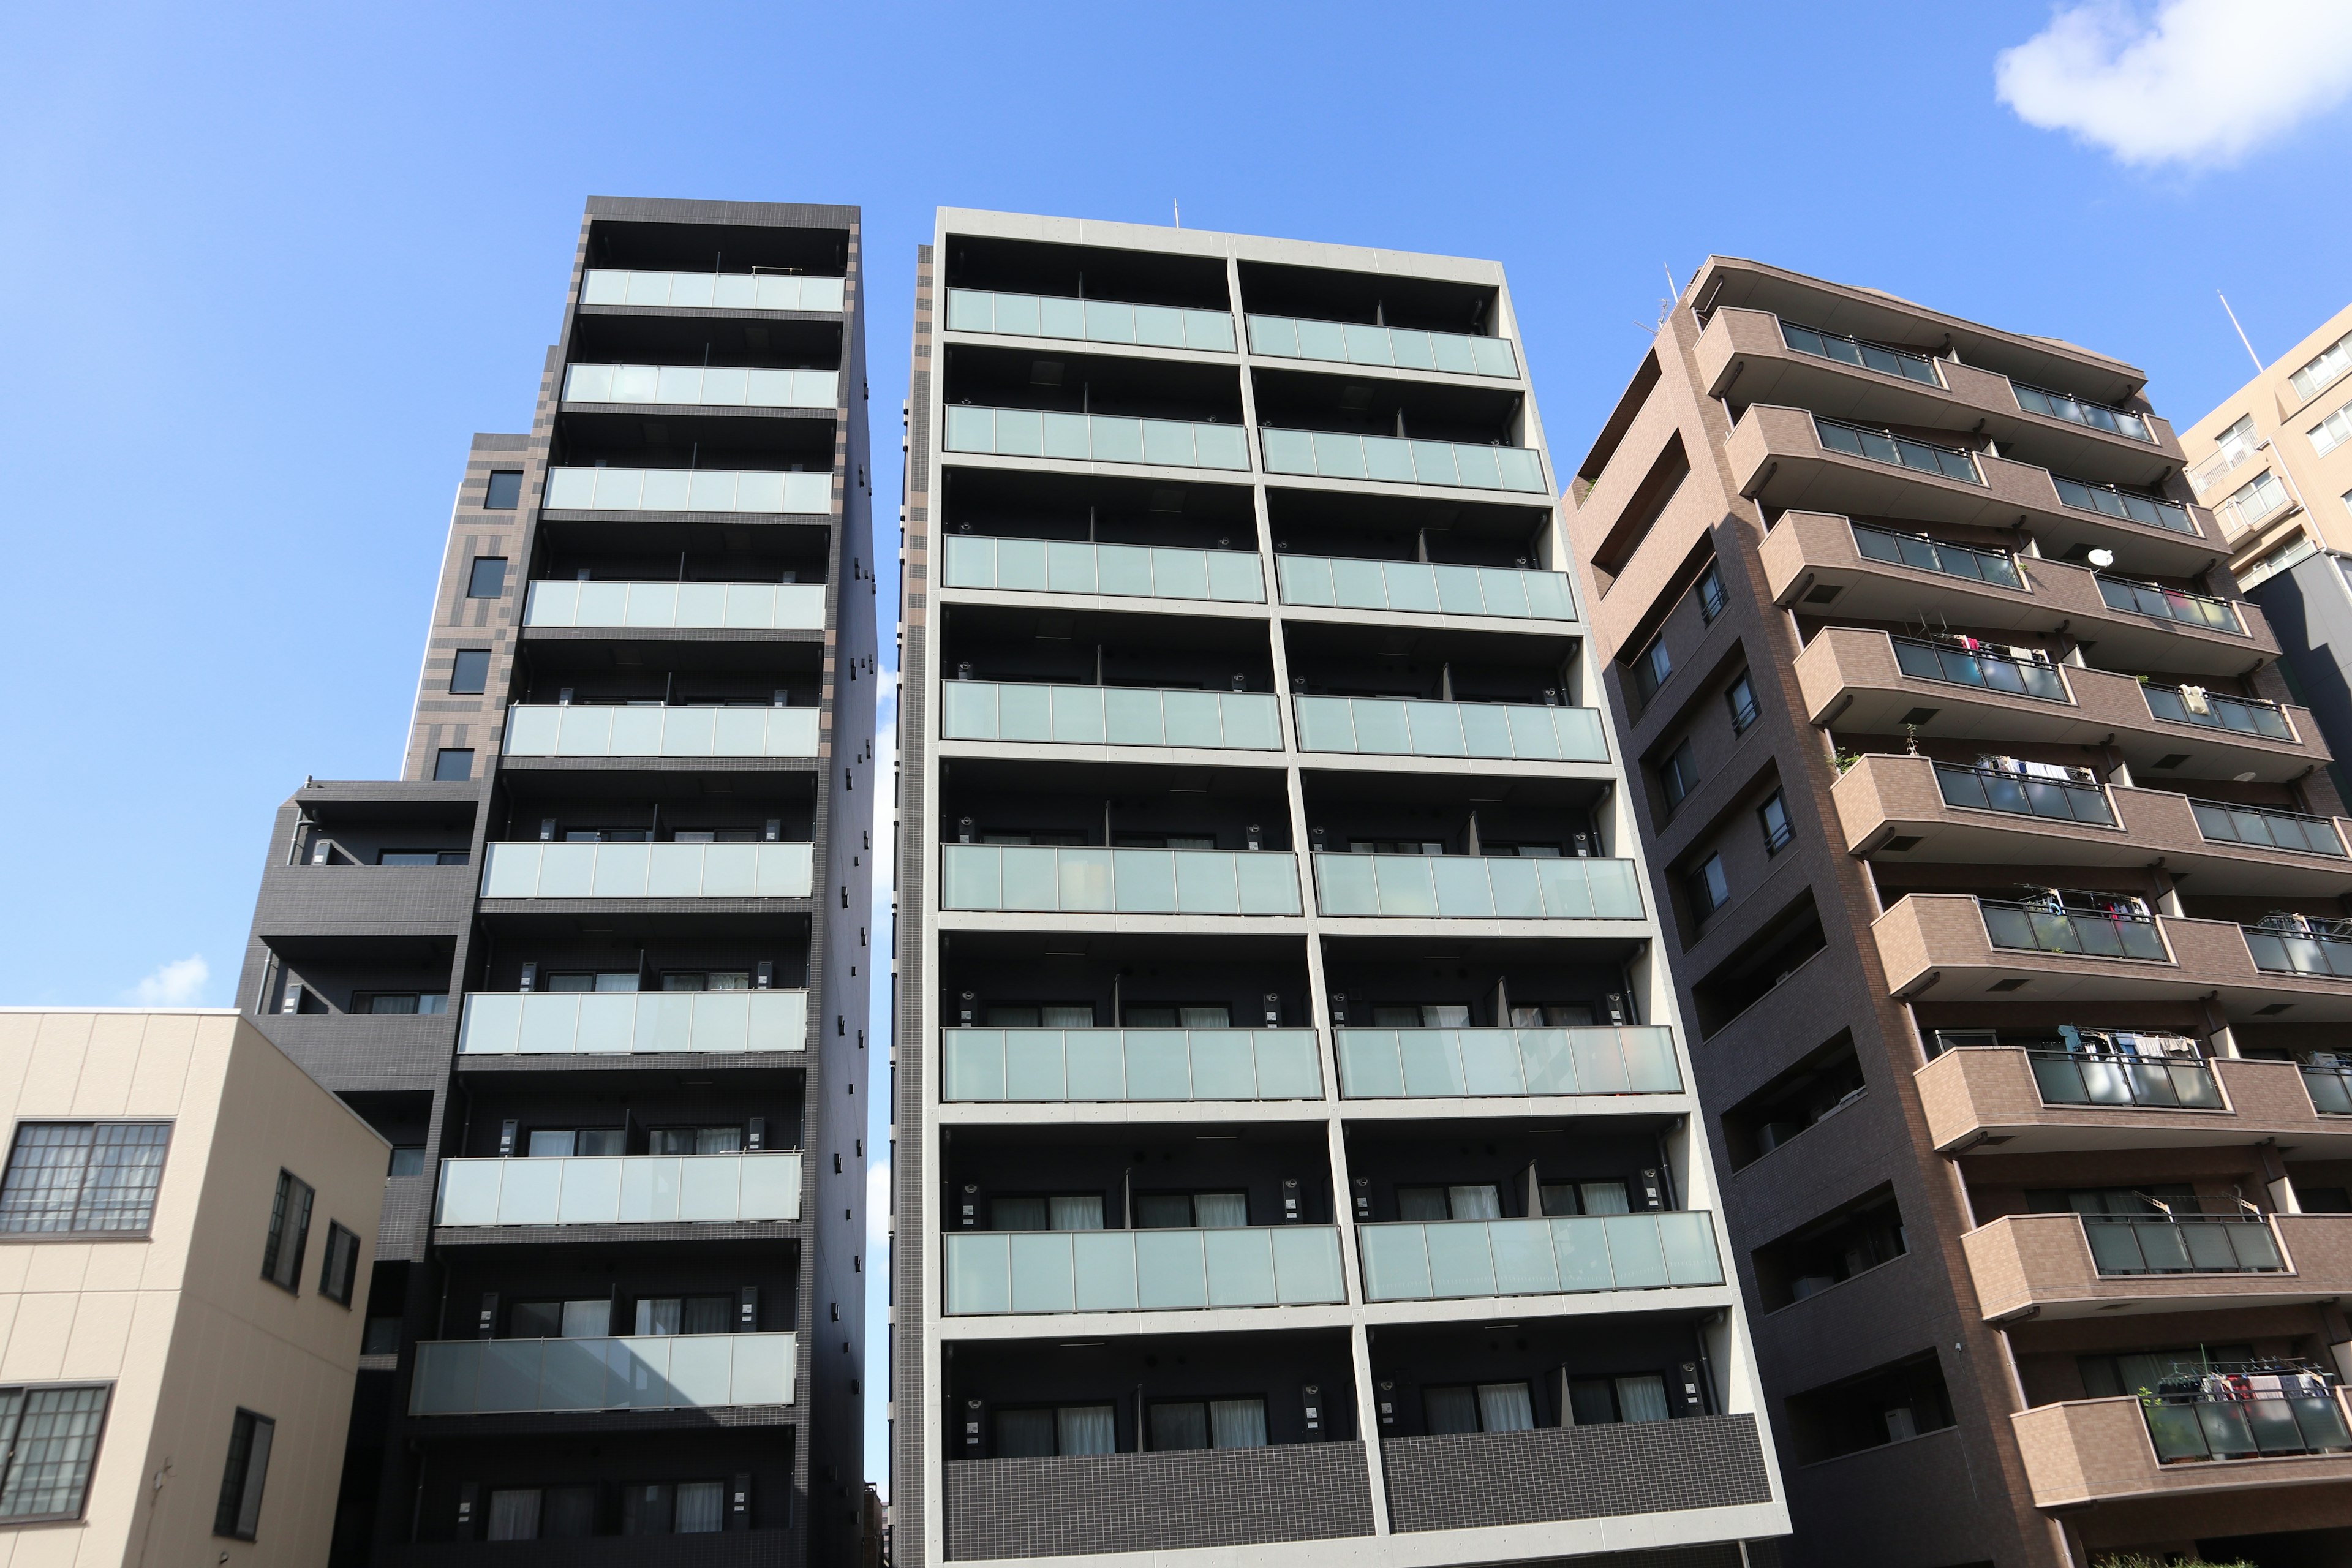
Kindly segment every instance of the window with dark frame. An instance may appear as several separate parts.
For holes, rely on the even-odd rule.
[[[246,1542],[256,1541],[264,1488],[274,1438],[275,1420],[239,1407],[235,1413],[229,1447],[213,1529],[215,1535]]]
[[[111,1384],[64,1386],[0,1388],[0,1521],[14,1523],[79,1518],[82,1514],[111,1392]]]
[[[474,752],[471,748],[444,748],[437,751],[433,776],[435,782],[469,782],[473,773]]]
[[[490,669],[491,649],[457,649],[454,657],[448,689],[452,694],[483,694],[486,690]]]
[[[1690,741],[1686,737],[1674,750],[1660,766],[1661,782],[1669,813],[1676,809],[1696,786],[1698,777]]]
[[[471,563],[466,597],[469,599],[494,599],[502,597],[505,591],[508,560],[502,557],[475,557]]]
[[[281,1169],[278,1177],[261,1271],[262,1277],[297,1295],[315,1194],[310,1185]]]
[[[319,1286],[320,1294],[347,1309],[352,1305],[361,1239],[355,1233],[338,1223],[330,1221]]]
[[[1696,918],[1702,921],[1729,901],[1728,885],[1721,857],[1718,853],[1711,854],[1690,872],[1687,884],[1688,893]]]
[[[1726,691],[1726,698],[1736,733],[1743,733],[1758,718],[1759,710],[1748,674],[1744,671],[1734,679]]]
[[[520,470],[494,470],[488,476],[483,505],[486,510],[514,510],[519,506],[522,477]]]
[[[171,1131],[170,1122],[68,1123],[24,1121],[18,1127],[0,1189],[0,1233],[143,1233],[149,1228]]]
[[[1646,704],[1672,674],[1673,661],[1662,631],[1633,659],[1631,667],[1633,683],[1639,700]]]
[[[1782,792],[1777,789],[1758,807],[1758,815],[1764,836],[1768,856],[1776,855],[1791,841],[1792,830]]]
[[[1727,605],[1727,596],[1721,579],[1717,563],[1710,563],[1698,580],[1696,589],[1704,620],[1710,625]]]

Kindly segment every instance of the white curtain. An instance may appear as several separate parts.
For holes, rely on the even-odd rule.
[[[1042,1026],[1051,1028],[1090,1028],[1094,1026],[1094,1010],[1091,1004],[1080,1005],[1051,1005],[1041,1007]]]
[[[1194,1223],[1200,1228],[1238,1228],[1247,1226],[1247,1202],[1245,1193],[1202,1193],[1194,1196]]]
[[[1630,1212],[1626,1187],[1622,1182],[1580,1183],[1580,1194],[1583,1214],[1591,1215],[1622,1215]]]
[[[1500,1218],[1502,1214],[1498,1188],[1491,1184],[1452,1185],[1448,1190],[1451,1218],[1457,1220],[1489,1220]]]
[[[670,1335],[679,1332],[682,1311],[682,1299],[640,1299],[636,1303],[635,1333],[639,1335]]]
[[[562,1321],[562,1337],[569,1339],[603,1337],[610,1333],[612,1304],[607,1299],[583,1300],[568,1300],[563,1303]]]
[[[1050,1229],[1056,1231],[1099,1230],[1104,1228],[1103,1199],[1100,1194],[1055,1195],[1048,1200]]]
[[[996,1412],[994,1455],[999,1458],[1051,1457],[1055,1451],[1055,1413],[1049,1410],[1007,1410]]]
[[[1400,1218],[1408,1222],[1423,1222],[1444,1221],[1449,1218],[1445,1189],[1433,1187],[1399,1187],[1398,1194]]]
[[[1230,1026],[1230,1010],[1224,1005],[1209,1006],[1182,1006],[1178,1009],[1181,1026],[1187,1029],[1223,1029]]]
[[[1616,1388],[1622,1419],[1628,1422],[1664,1420],[1670,1418],[1664,1377],[1654,1374],[1618,1377]]]
[[[740,1127],[698,1128],[695,1132],[695,1153],[699,1154],[719,1154],[741,1152],[742,1133]]]
[[[1545,1022],[1542,1008],[1534,1006],[1515,1006],[1510,1009],[1509,1024],[1514,1027],[1542,1027]]]
[[[493,1490],[490,1496],[487,1536],[489,1541],[524,1541],[537,1539],[539,1531],[541,1492],[538,1489]]]
[[[679,1534],[718,1532],[722,1527],[723,1484],[716,1481],[678,1483],[676,1495],[675,1531]]]
[[[1475,1391],[1481,1426],[1486,1431],[1514,1431],[1533,1429],[1534,1422],[1529,1386],[1522,1382],[1480,1384]]]
[[[1467,1387],[1426,1387],[1423,1395],[1428,1431],[1433,1435],[1473,1434],[1478,1430],[1478,1411],[1474,1391]]]
[[[1421,1026],[1422,1009],[1412,1006],[1376,1006],[1372,1008],[1372,1020],[1374,1026],[1386,1028],[1396,1027],[1412,1028]]]
[[[1467,1005],[1425,1005],[1422,1010],[1423,1026],[1434,1028],[1463,1028],[1470,1026],[1469,1010]]]
[[[1059,1452],[1065,1456],[1116,1453],[1115,1405],[1097,1405],[1062,1407],[1055,1412]]]
[[[1211,1401],[1209,1406],[1209,1418],[1213,1447],[1221,1449],[1266,1447],[1267,1441],[1265,1405],[1263,1399],[1248,1398]]]
[[[570,1157],[573,1152],[575,1139],[574,1131],[533,1131],[528,1135],[528,1157]]]

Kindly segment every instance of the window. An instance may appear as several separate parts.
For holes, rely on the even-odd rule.
[[[1727,604],[1727,595],[1721,579],[1717,563],[1710,562],[1698,580],[1696,589],[1704,620],[1710,624],[1719,616]]]
[[[690,992],[748,991],[751,989],[751,972],[672,972],[664,973],[662,989],[673,992]],[[611,988],[599,984],[598,989]]]
[[[1686,737],[1668,756],[1659,771],[1668,811],[1675,810],[1695,788],[1699,781],[1690,742]]]
[[[446,1014],[446,993],[360,993],[354,994],[351,1012],[356,1015],[386,1016],[439,1015]]]
[[[1121,1012],[1124,1027],[1137,1028],[1224,1029],[1231,1026],[1230,1008],[1223,1005],[1175,1005],[1122,1004]],[[1091,1008],[1086,1008],[1087,1023],[1066,1026],[1091,1026]]]
[[[1657,1373],[1600,1379],[1572,1379],[1570,1383],[1570,1412],[1573,1425],[1583,1426],[1669,1419],[1664,1377]]]
[[[547,989],[551,992],[634,992],[640,989],[640,975],[636,971],[624,972],[588,972],[559,973],[548,975]],[[700,989],[693,986],[676,986],[669,989]]]
[[[396,1146],[391,1151],[388,1177],[424,1175],[425,1168],[425,1149],[422,1146]]]
[[[715,1334],[732,1331],[738,1305],[736,1300],[720,1294],[675,1298],[640,1299],[635,1305],[635,1333],[643,1336]]]
[[[0,1233],[143,1232],[148,1229],[171,1131],[168,1122],[80,1123],[21,1122],[0,1189]]]
[[[1663,632],[1652,640],[1632,663],[1632,679],[1640,700],[1645,703],[1652,699],[1672,673],[1673,664]]]
[[[468,782],[472,778],[474,752],[470,748],[455,749],[444,748],[437,751],[433,776],[435,782]]]
[[[583,1339],[606,1337],[612,1331],[613,1301],[607,1297],[579,1300],[518,1301],[511,1308],[509,1319],[509,1337],[519,1339]],[[640,1304],[640,1321],[644,1319],[644,1306]]]
[[[2307,432],[2308,437],[2317,453],[2324,456],[2347,441],[2352,441],[2352,402],[2335,411]]]
[[[1156,1451],[1263,1447],[1268,1446],[1264,1399],[1251,1397],[1206,1401],[1155,1403],[1149,1407],[1150,1447]]]
[[[1758,807],[1758,815],[1764,837],[1768,856],[1775,855],[1790,842],[1792,831],[1781,790],[1776,790]]]
[[[1729,901],[1727,880],[1719,854],[1711,854],[1688,874],[1687,889],[1695,917],[1702,921]]]
[[[508,562],[506,558],[489,557],[477,557],[472,561],[466,596],[471,599],[494,599],[503,596]]]
[[[522,476],[520,470],[494,470],[488,475],[484,503],[485,510],[514,510],[519,506]]]
[[[213,1529],[214,1534],[248,1542],[255,1541],[274,1436],[275,1420],[241,1408],[236,1410],[225,1471]]]
[[[1134,1222],[1135,1228],[1237,1228],[1248,1226],[1246,1192],[1137,1194]]]
[[[453,694],[480,694],[485,693],[489,674],[491,654],[489,649],[458,649],[455,654],[448,689]]]
[[[1424,1004],[1421,1005],[1375,1005],[1372,1008],[1373,1026],[1380,1028],[1465,1028],[1470,1026],[1470,1009],[1466,1005]]]
[[[1110,1404],[1036,1409],[1000,1410],[994,1414],[994,1456],[999,1458],[1047,1457],[1116,1453],[1116,1407]]]
[[[621,1128],[575,1130],[533,1130],[528,1134],[527,1157],[618,1156],[625,1152],[625,1130]]]
[[[1500,1219],[1502,1215],[1498,1187],[1485,1183],[1442,1186],[1400,1186],[1397,1191],[1400,1220],[1407,1222],[1433,1222]]]
[[[1103,1198],[1097,1194],[994,1197],[990,1204],[991,1228],[1002,1231],[1062,1231],[1099,1230],[1104,1228]]]
[[[648,1153],[663,1155],[702,1155],[742,1152],[743,1140],[741,1126],[658,1129],[649,1131]]]
[[[2307,401],[2352,368],[2352,334],[2347,334],[2290,376],[2290,381],[2299,397]]]
[[[2285,504],[2289,498],[2284,486],[2274,473],[2266,468],[2223,501],[2218,510],[2229,514],[2239,527],[2250,526]]]
[[[1748,674],[1744,671],[1731,682],[1725,694],[1736,733],[1742,733],[1758,719],[1759,711]]]
[[[369,1318],[364,1324],[361,1354],[364,1355],[396,1355],[399,1352],[403,1320],[395,1316]]]
[[[5,1452],[5,1471],[0,1473],[0,1521],[78,1518],[82,1512],[110,1393],[110,1384],[0,1389],[0,1452]]]
[[[359,1236],[338,1223],[330,1222],[319,1288],[320,1295],[347,1308],[351,1305],[360,1247]]]
[[[1483,1384],[1428,1387],[1423,1391],[1427,1430],[1432,1435],[1450,1435],[1493,1431],[1531,1430],[1535,1426],[1529,1385],[1523,1381]]]
[[[1539,1183],[1538,1196],[1545,1217],[1622,1215],[1631,1213],[1626,1183],[1619,1181]]]
[[[314,1196],[311,1186],[281,1169],[278,1178],[262,1265],[262,1277],[292,1292],[297,1292]]]
[[[385,850],[379,852],[378,866],[400,867],[465,866],[469,860],[468,851],[458,849],[438,850]]]

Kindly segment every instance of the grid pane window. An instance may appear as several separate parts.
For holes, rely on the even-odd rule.
[[[255,1541],[274,1436],[275,1420],[240,1408],[235,1413],[230,1444],[215,1513],[213,1533],[247,1542]]]
[[[82,1513],[111,1386],[93,1386],[0,1390],[0,1440],[5,1440],[5,1478],[0,1478],[0,1520],[76,1517]]]
[[[262,1276],[292,1292],[298,1290],[315,1191],[307,1184],[281,1169],[278,1179],[262,1265]]]
[[[329,1300],[347,1307],[351,1305],[360,1247],[358,1235],[337,1223],[330,1223],[319,1289]]]
[[[0,1233],[144,1232],[149,1226],[170,1133],[170,1123],[27,1123],[21,1124],[0,1189]]]

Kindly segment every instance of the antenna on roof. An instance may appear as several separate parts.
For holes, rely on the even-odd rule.
[[[2260,357],[2253,349],[2233,310],[2230,306],[2225,295],[2217,288],[2217,295],[2247,352],[2252,360],[2259,374],[2265,368]]]
[[[1662,328],[1678,300],[1680,291],[1669,264],[1661,262],[1669,286],[1669,295],[1660,301],[1659,324]]]

